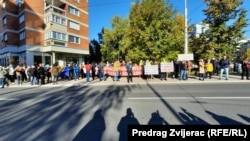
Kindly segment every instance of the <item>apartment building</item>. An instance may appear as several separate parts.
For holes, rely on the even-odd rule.
[[[5,66],[11,64],[15,65],[19,64],[24,65],[29,65],[41,63],[48,64],[50,65],[56,62],[63,66],[69,63],[77,63],[79,64],[84,62],[84,58],[89,54],[88,21],[88,0],[0,0],[1,3],[0,8],[0,65]]]
[[[205,33],[205,30],[206,32],[209,28],[209,25],[208,24],[200,23],[199,24],[195,24],[191,25],[192,31],[190,34],[190,37],[193,38],[199,38],[201,34]]]

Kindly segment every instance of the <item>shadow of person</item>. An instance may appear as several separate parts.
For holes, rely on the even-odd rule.
[[[105,126],[105,122],[104,118],[102,114],[102,110],[100,109],[95,112],[95,113],[92,120],[87,123],[84,128],[83,127],[80,131],[72,141],[101,141],[102,135],[106,127]]]
[[[237,115],[246,121],[250,123],[250,117],[245,116],[240,114]]]
[[[237,121],[232,119],[225,116],[218,115],[209,111],[207,111],[205,112],[209,114],[219,123],[221,124],[219,125],[242,125],[244,124]]]
[[[157,111],[152,113],[151,116],[150,121],[149,119],[148,125],[170,125],[166,122],[168,121],[165,121],[163,117],[161,117],[158,110]]]
[[[179,115],[182,117],[184,124],[188,124],[186,125],[191,124],[195,124],[204,125],[208,125],[209,123],[197,116],[189,112],[185,109],[181,107],[181,109],[183,112],[182,114],[180,111]]]
[[[131,108],[127,108],[127,112],[125,116],[121,118],[120,122],[118,123],[117,130],[119,133],[119,141],[128,141],[128,125],[138,125],[140,124],[138,120],[135,118]]]

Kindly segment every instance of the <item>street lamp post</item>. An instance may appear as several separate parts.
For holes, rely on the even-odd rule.
[[[186,0],[185,1],[185,32],[184,30],[185,36],[185,41],[184,50],[184,54],[188,54],[188,34],[187,27],[188,29],[187,24],[187,4]]]

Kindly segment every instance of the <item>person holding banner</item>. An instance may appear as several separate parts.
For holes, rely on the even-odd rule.
[[[159,66],[160,70],[159,68],[160,76],[160,80],[167,80],[167,73],[168,72],[164,71],[163,70],[164,65],[165,67],[166,61],[164,58],[160,64],[159,63],[160,67]]]
[[[187,61],[183,60],[180,65],[180,80],[187,80],[187,76],[188,66]]]
[[[113,68],[114,70],[114,76],[113,81],[119,81],[119,77],[118,79],[119,75],[120,63],[118,59],[114,62]]]

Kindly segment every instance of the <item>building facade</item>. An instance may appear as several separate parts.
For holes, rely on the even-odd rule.
[[[190,34],[190,37],[193,38],[199,38],[201,34],[205,33],[205,31],[207,31],[209,29],[209,25],[207,24],[201,23],[199,24],[195,24],[191,25],[192,31]]]
[[[248,40],[244,40],[244,42],[242,42],[241,46],[240,44],[239,56],[241,57],[247,54],[248,51],[249,53],[250,49],[250,39]]]
[[[1,4],[0,9],[0,65],[5,66],[10,64],[17,65],[29,65],[41,63],[48,64],[50,65],[57,62],[62,66],[71,63],[83,63],[86,56],[89,55],[88,20],[88,0],[13,0],[0,0]]]

